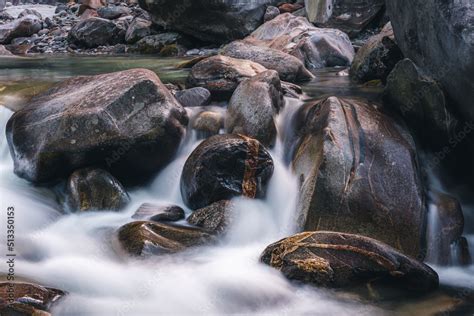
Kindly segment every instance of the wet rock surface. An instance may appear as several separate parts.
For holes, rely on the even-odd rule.
[[[54,304],[58,302],[62,298],[67,295],[67,293],[57,289],[45,287],[36,284],[26,283],[18,283],[0,282],[0,311],[1,315],[10,316],[24,315],[27,316],[35,316],[50,315],[48,312]]]
[[[277,72],[272,70],[268,70],[259,74],[240,83],[229,102],[225,123],[226,132],[232,134],[241,134],[258,140],[265,146],[270,147],[275,144],[277,133],[276,125],[274,119],[284,104],[282,87]]]
[[[191,224],[209,231],[216,234],[222,234],[226,232],[233,219],[234,205],[231,201],[227,200],[222,200],[224,201],[219,201],[212,204],[203,208],[196,210],[186,219]]]
[[[404,126],[363,100],[332,97],[304,105],[295,115],[296,137],[290,144],[297,144],[293,153],[293,169],[300,182],[300,196],[297,211],[300,217],[299,221],[305,231],[320,230],[327,230],[364,235],[384,242],[406,254],[418,258],[423,258],[426,214],[425,201],[420,178],[414,141]]]
[[[220,130],[224,127],[224,118],[222,114],[218,112],[208,111],[203,111],[196,116],[192,121],[192,128],[197,131],[197,136],[199,139],[203,138],[207,138],[211,136],[219,134]]]
[[[211,100],[211,95],[210,91],[205,88],[201,87],[196,87],[192,88],[178,91],[175,94],[176,99],[185,107],[198,107],[208,105]]]
[[[127,224],[123,226],[117,231],[115,248],[118,253],[124,252],[133,256],[149,257],[147,256],[168,254],[183,251],[190,248],[211,243],[214,239],[213,235],[201,229],[185,226],[181,226],[148,221],[140,221]]]
[[[190,208],[194,210],[207,206],[215,202],[229,199],[236,196],[245,196],[251,198],[258,198],[264,196],[270,179],[273,173],[273,161],[269,153],[261,143],[254,139],[239,135],[216,135],[202,142],[192,153],[186,161],[181,178],[180,187],[184,203]]]
[[[403,55],[396,42],[390,22],[382,30],[379,34],[371,37],[358,51],[355,57],[350,70],[350,75],[355,81],[363,83],[373,80],[381,80],[384,84],[388,76],[398,62],[403,59]]]
[[[75,171],[69,178],[67,186],[68,205],[71,211],[117,211],[125,207],[131,199],[122,184],[108,172],[104,170],[95,168],[86,168]]]
[[[348,288],[364,284],[369,284],[373,287],[381,286],[398,287],[404,291],[417,292],[427,292],[437,289],[439,280],[436,272],[426,265],[404,255],[388,245],[373,239],[361,236],[334,232],[320,231],[316,232],[304,232],[281,240],[267,247],[261,257],[261,261],[279,270],[289,279],[318,286],[337,288]]]
[[[132,218],[137,219],[141,219],[159,222],[175,222],[180,220],[185,219],[185,211],[180,207],[176,205],[164,206],[155,205],[150,203],[143,203],[132,217]]]
[[[15,165],[15,173],[21,177],[33,182],[45,182],[69,176],[71,172],[79,168],[92,165],[100,166],[109,170],[116,177],[122,176],[128,180],[151,177],[172,159],[178,147],[188,120],[186,112],[153,72],[143,69],[134,69],[125,71],[88,77],[75,77],[62,82],[44,93],[33,98],[26,107],[18,111],[10,118],[7,128],[7,138]]]

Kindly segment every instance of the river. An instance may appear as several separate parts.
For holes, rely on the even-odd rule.
[[[290,283],[275,270],[259,263],[257,259],[266,245],[296,232],[292,225],[297,195],[297,183],[284,159],[283,142],[288,119],[301,102],[287,99],[285,108],[277,118],[279,139],[271,153],[275,163],[275,169],[266,198],[262,200],[237,199],[238,217],[227,236],[216,245],[197,248],[181,254],[164,256],[146,260],[123,260],[112,251],[110,244],[112,232],[129,221],[138,207],[145,202],[165,205],[172,204],[184,205],[179,190],[179,179],[186,158],[199,143],[195,134],[189,130],[175,160],[162,171],[150,185],[130,192],[132,201],[125,211],[117,213],[107,212],[79,214],[63,214],[63,207],[52,190],[33,186],[13,174],[13,165],[5,138],[5,125],[14,110],[20,108],[30,97],[71,76],[96,74],[141,67],[155,71],[164,82],[183,83],[188,71],[174,67],[183,60],[134,57],[52,57],[45,58],[0,58],[0,191],[2,211],[12,204],[16,208],[17,276],[68,291],[69,295],[53,309],[53,315],[134,315],[163,314],[176,315],[201,314],[205,315],[238,313],[243,314],[378,315],[431,315],[425,312],[441,309],[474,290],[474,267],[434,267],[440,276],[442,286],[439,291],[422,298],[398,302],[368,302],[341,292]],[[381,88],[355,85],[340,73],[341,69],[327,69],[317,74],[317,79],[303,87],[308,99],[328,94],[339,95],[355,95],[376,99],[380,96]],[[0,224],[4,227],[7,219],[2,212]],[[474,235],[468,235],[473,254]],[[5,236],[2,229],[0,243],[5,246]],[[5,272],[5,265],[0,265],[0,272]],[[466,223],[466,227],[472,228],[474,223]]]

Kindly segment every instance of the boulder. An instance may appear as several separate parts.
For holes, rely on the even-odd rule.
[[[203,111],[197,115],[192,121],[192,128],[197,131],[197,135],[198,139],[207,138],[211,136],[219,134],[220,130],[224,127],[224,118],[222,114],[217,112],[209,111]]]
[[[360,83],[363,83],[374,80],[380,80],[385,84],[388,76],[398,62],[403,59],[403,55],[396,42],[394,37],[393,30],[389,22],[382,30],[380,33],[369,38],[365,44],[358,50],[351,67],[350,72],[352,79]]]
[[[152,34],[152,28],[151,30],[152,22],[148,20],[141,17],[137,17],[133,19],[128,28],[125,35],[125,39],[128,44],[133,44],[137,42],[143,38]]]
[[[156,222],[146,221],[137,221],[125,225],[118,229],[113,245],[115,249],[118,253],[124,253],[134,256],[138,256],[147,257],[153,255],[160,255],[174,253],[183,251],[189,248],[211,243],[214,239],[213,235],[202,229],[185,226],[174,225]]]
[[[330,27],[339,29],[353,37],[357,35],[363,30],[375,19],[383,14],[385,5],[385,0],[360,0],[356,1],[350,0],[305,0],[307,16],[310,22],[314,23],[318,26],[323,27]]]
[[[124,42],[124,38],[122,30],[113,22],[109,20],[96,17],[92,17],[81,21],[74,25],[70,31],[68,37],[68,41],[81,47],[92,48],[99,46],[120,44]]]
[[[438,287],[439,281],[436,272],[428,266],[401,253],[395,249],[383,243],[373,239],[357,235],[324,231],[304,232],[281,240],[267,247],[261,257],[261,261],[281,271],[283,275],[289,279],[313,285],[334,288],[355,288],[362,285],[370,284],[370,288],[385,287],[391,287],[398,288],[404,291],[425,293],[434,290]]]
[[[17,38],[24,37],[29,37],[38,32],[42,29],[42,25],[41,21],[37,16],[33,15],[28,15],[21,18],[5,24],[0,25],[0,44],[9,44],[13,40]]]
[[[264,66],[254,62],[246,60],[238,59],[220,55],[216,55],[205,59],[193,66],[187,80],[187,87],[203,87],[210,91],[213,98],[220,99],[228,99],[232,94],[239,84],[242,81],[266,70]]]
[[[245,41],[235,41],[225,46],[221,53],[223,55],[228,56],[233,58],[250,60],[259,64],[260,64],[268,69],[276,70],[282,80],[293,82],[299,82],[308,81],[314,78],[314,75],[306,69],[303,63],[297,58],[279,50],[263,46],[258,46]]]
[[[106,7],[102,7],[97,10],[99,17],[106,19],[112,20],[117,19],[123,16],[131,15],[131,11],[129,7],[119,5],[113,6],[115,5],[111,5]]]
[[[233,203],[228,200],[224,200],[213,203],[210,205],[195,211],[186,219],[191,224],[204,229],[211,232],[215,234],[221,234],[226,232],[233,219]]]
[[[279,50],[294,56],[301,60],[305,65],[307,69],[317,69],[326,67],[341,66],[349,66],[353,60],[355,52],[349,37],[342,31],[335,29],[318,28],[313,25],[304,17],[297,17],[289,13],[285,13],[280,15],[261,26],[245,39],[259,46],[264,46]]]
[[[175,56],[182,56],[186,53],[187,49],[191,44],[189,40],[181,34],[172,32],[162,33],[160,34],[147,36],[139,40],[132,48],[132,50],[142,54],[158,54],[164,57]]]
[[[180,183],[181,192],[184,203],[190,208],[194,210],[207,206],[218,201],[230,199],[237,196],[243,196],[251,198],[259,198],[264,196],[270,179],[273,173],[273,161],[270,155],[263,145],[257,140],[240,135],[216,135],[202,142],[189,156],[184,166]]]
[[[290,139],[290,144],[294,144],[293,156],[293,169],[300,182],[300,195],[298,207],[299,224],[307,231],[318,230],[329,230],[364,235],[384,242],[408,255],[418,258],[424,258],[424,243],[426,216],[425,199],[419,173],[415,145],[413,139],[404,126],[382,112],[377,107],[362,99],[329,98],[306,104],[299,109],[294,117],[293,126],[296,126],[295,137]]]
[[[404,0],[386,2],[387,9],[391,20],[397,41],[405,57],[410,59],[428,75],[440,83],[450,98],[454,100],[455,108],[467,122],[474,120],[474,108],[471,103],[474,98],[474,7],[469,1],[460,1],[450,0],[444,1]]]
[[[277,72],[273,70],[268,70],[248,79],[240,83],[229,102],[225,123],[226,132],[232,134],[241,134],[256,139],[265,146],[272,147],[275,143],[277,135],[276,125],[274,119],[284,104],[282,87]]]
[[[178,148],[188,122],[186,111],[171,94],[152,71],[141,69],[132,69],[119,72],[94,76],[85,76],[68,79],[32,99],[24,108],[16,112],[9,120],[7,126],[7,138],[17,175],[35,183],[49,181],[69,176],[74,170],[93,165],[107,169],[115,176],[122,177],[120,181],[132,181],[151,177],[171,160]]]
[[[228,42],[234,39],[241,39],[257,28],[262,22],[267,6],[279,4],[279,0],[240,1],[230,0],[217,1],[211,0],[195,0],[191,1],[183,0],[139,0],[140,6],[149,12],[155,23],[159,24],[167,29],[176,30],[207,42],[224,43]]]
[[[448,143],[450,133],[455,127],[454,117],[447,108],[447,102],[442,88],[438,82],[427,76],[409,59],[404,59],[398,63],[388,77],[386,86],[384,90],[384,98],[385,104],[398,114],[403,117],[407,124],[424,146],[438,150]]]
[[[204,106],[209,104],[211,100],[211,95],[210,91],[205,88],[201,87],[196,87],[192,88],[178,91],[175,94],[176,99],[185,107],[197,107]]]
[[[42,286],[30,283],[0,282],[0,315],[10,316],[8,315],[35,316],[50,315],[49,313],[51,307],[68,294],[66,292],[56,289]]]
[[[125,207],[131,199],[121,183],[108,172],[102,169],[94,168],[85,168],[74,171],[67,182],[67,199],[68,205],[71,211],[117,211]]]
[[[280,14],[280,9],[279,11],[278,7],[272,6],[268,6],[265,12],[264,17],[264,22],[267,22],[271,20]]]
[[[169,222],[175,222],[180,220],[185,219],[185,211],[180,207],[176,205],[160,206],[148,203],[143,203],[131,218],[137,219],[141,219],[160,222],[160,221]]]

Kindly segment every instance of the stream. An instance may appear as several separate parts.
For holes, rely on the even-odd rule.
[[[244,314],[377,315],[422,315],[428,309],[462,297],[465,290],[474,291],[474,265],[467,267],[433,267],[440,275],[441,289],[425,298],[403,302],[370,303],[347,293],[294,284],[286,280],[278,271],[259,263],[259,257],[264,248],[271,243],[295,233],[297,228],[292,226],[297,196],[297,182],[284,158],[283,144],[291,115],[303,102],[287,99],[284,109],[277,118],[279,138],[271,153],[276,166],[266,198],[262,200],[236,199],[237,218],[228,235],[216,245],[196,248],[183,253],[144,260],[129,259],[125,261],[115,254],[110,246],[112,233],[121,226],[131,221],[131,217],[140,205],[145,202],[161,205],[177,204],[185,208],[179,189],[181,171],[187,157],[200,142],[190,128],[176,157],[149,185],[130,192],[131,202],[125,210],[118,213],[106,212],[94,212],[82,214],[63,214],[63,207],[52,190],[33,186],[15,175],[5,136],[5,126],[13,110],[19,109],[34,95],[71,76],[96,74],[141,67],[155,71],[164,83],[183,83],[188,71],[174,67],[184,59],[128,57],[51,57],[45,58],[0,58],[0,165],[1,227],[6,225],[5,209],[14,205],[16,212],[16,274],[23,278],[70,292],[53,310],[53,315],[146,315],[150,312],[173,315],[201,314],[205,315],[239,313]],[[326,69],[319,72],[316,79],[303,87],[308,100],[327,95],[367,97],[378,100],[382,88],[355,85],[339,72],[343,69]],[[466,236],[474,253],[474,223],[466,216]],[[6,245],[5,229],[1,228],[0,244]],[[474,211],[469,205],[464,205],[464,213]],[[5,273],[6,265],[0,265],[0,272]]]

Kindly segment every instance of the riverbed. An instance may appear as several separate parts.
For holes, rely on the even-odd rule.
[[[33,186],[13,174],[13,163],[9,153],[5,135],[5,125],[14,110],[20,108],[32,97],[56,83],[73,76],[98,74],[134,68],[146,68],[156,72],[164,83],[184,84],[188,70],[176,68],[185,59],[127,56],[93,57],[53,56],[45,58],[0,58],[0,182],[1,210],[14,205],[16,212],[17,263],[15,272],[21,277],[66,291],[70,294],[53,309],[53,315],[128,315],[169,314],[177,315],[198,314],[211,315],[237,313],[241,314],[380,315],[431,315],[470,298],[474,289],[474,266],[444,268],[433,266],[440,276],[441,290],[424,297],[393,301],[373,302],[342,292],[299,285],[288,281],[278,272],[258,262],[259,256],[267,245],[296,232],[296,228],[288,223],[294,222],[297,191],[297,182],[284,158],[283,142],[290,117],[305,101],[330,95],[365,97],[377,102],[383,89],[378,85],[366,86],[352,84],[343,69],[325,69],[317,72],[315,80],[303,86],[304,100],[287,99],[285,107],[278,117],[278,141],[271,154],[276,166],[265,200],[236,199],[238,218],[225,238],[217,245],[197,248],[181,254],[165,256],[147,260],[121,259],[110,247],[112,233],[122,225],[131,221],[131,217],[139,206],[145,202],[163,205],[175,204],[185,207],[178,187],[184,161],[200,142],[189,128],[176,158],[146,187],[137,188],[130,192],[132,201],[126,209],[118,213],[107,212],[80,214],[64,214],[62,205],[52,190]],[[473,223],[467,221],[465,227],[473,254],[474,250]],[[4,228],[6,219],[2,214],[0,223]],[[2,230],[0,242],[5,245],[5,237]],[[473,211],[468,205],[464,205],[464,211]],[[5,272],[5,265],[0,265],[0,272]]]

